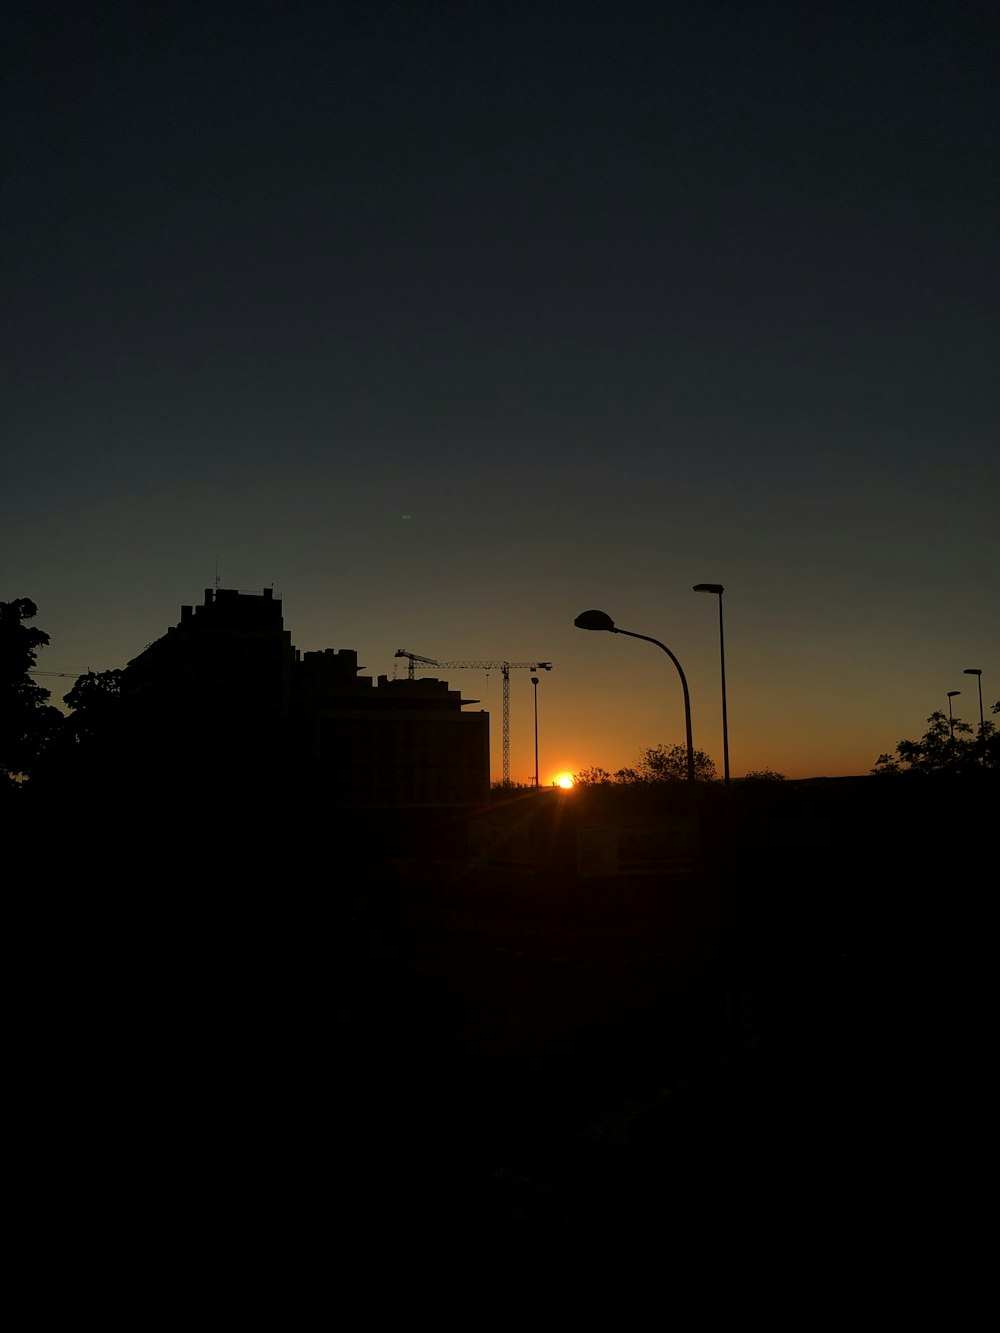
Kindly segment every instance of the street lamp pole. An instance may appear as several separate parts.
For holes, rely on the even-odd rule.
[[[687,757],[687,778],[692,784],[695,780],[694,759],[689,691],[685,675],[679,661],[667,646],[655,638],[618,628],[606,613],[594,609],[582,613],[575,618],[574,625],[579,628],[590,630],[600,630],[628,636],[652,643],[660,648],[670,657],[678,672],[682,686],[685,710]]]
[[[980,742],[983,753],[981,759],[982,763],[985,764],[985,730],[982,697],[981,681],[982,669],[969,668],[971,669],[964,669],[963,674],[973,675],[977,678],[980,718]]]
[[[724,591],[724,585],[711,583],[701,583],[693,586],[693,591],[718,595],[720,644],[723,743],[724,755],[724,785],[728,788],[730,781],[726,684],[725,665],[723,611],[722,595]]]
[[[535,760],[534,783],[536,790],[539,785],[538,739],[538,700],[537,689],[540,679],[536,676],[532,676],[531,681],[534,693],[534,754]]]
[[[952,708],[952,698],[957,696],[962,692],[955,690],[947,692],[949,711],[949,723],[951,744],[954,745],[954,734]]]

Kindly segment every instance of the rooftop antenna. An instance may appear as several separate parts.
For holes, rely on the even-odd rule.
[[[220,580],[218,564],[218,555],[215,556],[215,572],[214,587],[217,592],[220,585]]]

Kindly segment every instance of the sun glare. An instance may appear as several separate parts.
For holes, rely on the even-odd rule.
[[[561,773],[555,780],[556,785],[563,789],[571,789],[574,785],[574,780],[572,774],[568,773]]]

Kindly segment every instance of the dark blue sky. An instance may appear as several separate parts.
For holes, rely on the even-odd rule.
[[[391,672],[397,646],[435,657],[551,657],[557,668],[544,681],[543,767],[619,766],[645,744],[682,737],[679,690],[640,646],[571,629],[577,611],[601,605],[625,626],[666,640],[689,669],[697,743],[720,759],[716,622],[693,582],[725,582],[733,772],[767,763],[793,773],[860,771],[943,702],[966,666],[980,666],[994,698],[1000,658],[997,607],[998,22],[989,4],[385,4],[12,4],[5,106],[3,587],[38,602],[50,669],[120,666],[214,580],[249,589],[274,582],[299,647],[354,646],[372,673]],[[529,769],[527,680],[515,720],[514,777]],[[495,681],[455,681],[493,707]]]

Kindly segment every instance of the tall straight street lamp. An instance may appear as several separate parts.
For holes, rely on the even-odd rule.
[[[981,683],[981,677],[982,673],[981,669],[969,668],[971,669],[964,669],[963,674],[973,675],[977,678],[980,718],[980,742],[983,750],[982,761],[985,764],[985,733]]]
[[[954,740],[953,720],[952,711],[952,699],[960,694],[960,691],[954,690],[947,692],[949,711],[949,717],[950,737],[953,745]]]
[[[722,594],[724,590],[723,585],[712,583],[700,583],[693,586],[693,591],[718,595],[720,642],[721,676],[722,698],[722,718],[724,757],[724,784],[728,788],[730,781],[726,688]]]
[[[534,756],[535,760],[534,783],[536,790],[539,785],[538,740],[538,700],[537,689],[539,682],[539,678],[533,675],[530,679],[533,686],[534,698]]]
[[[620,634],[650,642],[661,648],[672,660],[680,676],[683,692],[685,710],[687,753],[687,778],[692,784],[695,780],[694,759],[689,691],[685,675],[678,660],[666,645],[654,638],[618,628],[607,614],[598,610],[588,610],[577,616],[573,623],[578,628],[595,631],[604,631]]]

